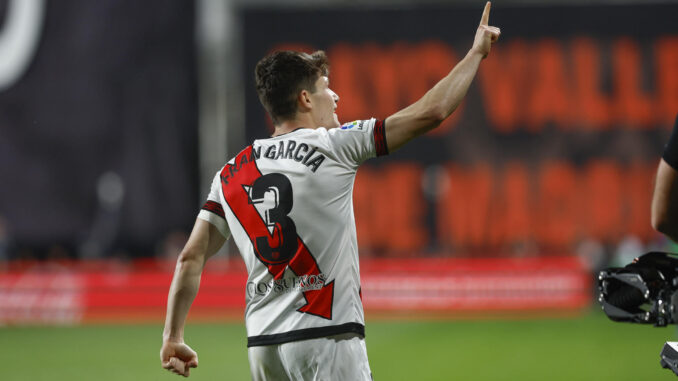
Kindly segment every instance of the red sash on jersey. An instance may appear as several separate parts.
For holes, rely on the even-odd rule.
[[[267,260],[262,247],[258,247],[258,242],[262,242],[264,236],[266,240],[265,247],[276,249],[282,247],[285,235],[281,232],[281,226],[276,223],[272,234],[254,205],[246,189],[254,184],[256,180],[263,176],[256,164],[252,146],[249,146],[235,157],[233,165],[226,165],[221,173],[222,189],[226,202],[244,229],[253,245],[255,254],[259,260],[267,266],[269,273],[273,275],[276,280],[282,278],[285,270],[288,266],[297,276],[308,275],[320,275],[321,272],[314,257],[296,232],[293,237],[285,236],[296,241],[296,249],[291,259],[279,261]],[[332,320],[332,313],[334,280],[317,290],[309,290],[302,292],[307,303],[296,311],[314,315]]]

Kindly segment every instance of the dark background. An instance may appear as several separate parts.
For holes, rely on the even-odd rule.
[[[193,1],[105,1],[47,1],[44,27],[37,52],[28,70],[18,83],[0,93],[0,215],[6,222],[15,256],[45,256],[50,249],[71,255],[93,234],[106,241],[101,249],[106,254],[148,255],[154,252],[156,242],[173,230],[190,228],[199,203],[197,167],[197,99],[194,36]],[[108,208],[97,199],[97,182],[107,172],[117,174],[124,187],[124,195],[119,205]],[[5,9],[8,2],[2,1],[0,9]]]
[[[190,1],[95,1],[46,1],[46,15],[37,51],[21,80],[0,92],[0,251],[8,258],[83,257],[132,257],[156,255],[168,241],[177,243],[186,237],[203,199],[204,179],[199,174],[198,123],[200,116],[197,54],[197,3]],[[497,179],[510,162],[527,167],[530,182],[539,183],[542,169],[552,162],[564,163],[580,179],[598,162],[612,163],[624,177],[627,169],[641,166],[648,175],[656,166],[678,104],[658,104],[655,49],[659,41],[678,37],[677,4],[583,6],[493,5],[491,24],[502,27],[501,41],[494,49],[495,57],[505,57],[509,47],[522,42],[531,50],[551,41],[562,47],[567,81],[572,81],[570,44],[579,38],[588,38],[599,48],[598,91],[607,100],[619,96],[614,47],[626,39],[640,48],[640,90],[654,106],[650,123],[640,125],[613,107],[608,111],[613,121],[600,128],[575,121],[549,120],[535,127],[520,121],[508,132],[493,123],[489,110],[488,60],[483,65],[452,125],[438,134],[421,137],[390,157],[368,162],[358,184],[372,178],[378,185],[384,170],[402,174],[402,165],[414,166],[421,186],[415,193],[424,205],[423,215],[410,225],[424,227],[427,238],[416,246],[416,252],[462,254],[471,249],[491,255],[501,249],[489,244],[472,248],[451,244],[440,230],[440,213],[454,213],[441,207],[444,196],[425,194],[431,179],[418,174],[455,166],[474,172],[486,165]],[[342,89],[338,112],[341,122],[370,117],[384,118],[406,105],[412,94],[400,94],[399,104],[391,109],[368,103],[363,109],[376,111],[358,116],[347,100],[361,92],[380,97],[386,92],[370,79],[373,55],[340,57],[342,47],[358,53],[364,48],[388,50],[403,45],[405,54],[430,41],[443,45],[460,60],[469,48],[482,10],[477,4],[380,6],[330,5],[287,8],[235,2],[238,54],[226,57],[226,65],[238,69],[243,88],[235,95],[244,99],[244,123],[229,125],[228,129],[244,131],[243,145],[268,135],[270,126],[254,92],[253,69],[258,60],[277,46],[299,46],[326,50],[332,58],[353,61],[359,81],[333,72],[330,82]],[[658,238],[649,231],[649,213],[643,232],[622,231],[614,237],[589,235],[556,247],[537,246],[536,253],[552,250],[571,253],[582,240],[592,239],[612,248],[630,234],[649,246]],[[529,73],[517,90],[534,86],[542,79]],[[540,209],[539,193],[531,188],[529,208]],[[7,13],[9,1],[0,1],[0,21]],[[358,206],[379,201],[361,196],[355,201]],[[398,57],[387,56],[382,64],[388,69]],[[359,234],[369,221],[358,215]],[[649,193],[640,207],[649,210]],[[439,77],[430,76],[426,85],[433,85]],[[514,96],[521,105],[523,94],[519,90]],[[363,249],[375,249],[363,240]],[[388,256],[389,247],[378,249]]]

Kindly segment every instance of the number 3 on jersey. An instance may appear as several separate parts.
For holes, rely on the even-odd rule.
[[[293,203],[292,185],[286,176],[278,173],[272,173],[257,178],[251,186],[242,185],[249,196],[249,202],[253,204],[266,226],[269,234],[262,236],[257,236],[254,241],[257,254],[264,263],[273,265],[286,263],[290,261],[296,253],[298,247],[296,226],[293,221],[288,215],[292,209]]]

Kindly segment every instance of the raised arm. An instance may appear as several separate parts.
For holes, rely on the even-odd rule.
[[[213,224],[201,219],[197,219],[192,232],[178,259],[169,293],[165,326],[163,334],[163,343],[160,354],[163,368],[167,369],[177,374],[189,377],[190,369],[198,366],[198,355],[184,342],[184,326],[189,309],[198,291],[202,271],[206,260],[217,252],[225,242],[225,238]]]
[[[385,122],[386,134],[386,140],[389,152],[393,152],[412,139],[440,125],[458,106],[464,97],[478,69],[481,60],[489,54],[491,46],[499,37],[500,33],[499,28],[488,26],[491,3],[487,1],[476,33],[473,45],[467,54],[452,70],[446,77],[441,80],[421,98],[416,102],[402,110],[388,117]]]

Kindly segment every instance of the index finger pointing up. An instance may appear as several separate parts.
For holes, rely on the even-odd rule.
[[[489,21],[489,17],[491,5],[491,2],[488,1],[485,6],[481,19],[480,24],[481,25],[487,26]]]

